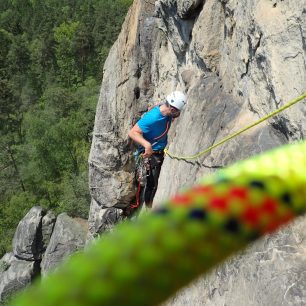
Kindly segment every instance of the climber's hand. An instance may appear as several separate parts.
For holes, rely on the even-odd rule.
[[[153,153],[152,147],[151,144],[149,144],[145,146],[145,152],[143,153],[143,157],[145,158],[150,157]]]

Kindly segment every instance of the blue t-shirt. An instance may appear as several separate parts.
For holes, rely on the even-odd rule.
[[[156,106],[148,112],[144,114],[142,118],[137,122],[139,127],[143,133],[143,137],[152,144],[152,149],[155,151],[162,150],[166,147],[167,143],[167,134],[171,124],[171,117],[163,115],[160,110],[160,106]]]

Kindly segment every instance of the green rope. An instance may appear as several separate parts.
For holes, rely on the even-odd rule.
[[[181,160],[188,160],[195,159],[207,153],[213,149],[217,147],[239,135],[244,132],[261,123],[274,116],[288,108],[292,106],[298,102],[306,98],[306,93],[304,93],[304,94],[297,98],[289,102],[282,107],[264,117],[253,123],[228,136],[217,143],[204,150],[199,152],[199,153],[189,156],[179,156],[169,152],[168,149],[164,149],[165,154],[172,158],[178,159]]]
[[[113,233],[104,236],[94,245],[84,252],[73,256],[52,274],[27,290],[9,305],[14,306],[82,306],[105,305],[157,305],[201,274],[208,271],[212,267],[260,236],[273,231],[306,210],[306,142],[280,148],[243,162],[218,172],[198,185],[179,194],[169,200],[160,208],[134,222],[127,222],[118,226]]]

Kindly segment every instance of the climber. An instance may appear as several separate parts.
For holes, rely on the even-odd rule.
[[[167,144],[167,135],[173,119],[179,117],[182,110],[186,103],[186,98],[185,94],[179,91],[175,91],[168,95],[164,102],[154,107],[142,116],[142,118],[133,126],[128,135],[134,141],[139,144],[137,155],[139,155],[146,173],[146,179],[143,185],[140,181],[140,177],[136,175],[138,182],[138,189],[136,198],[140,193],[140,187],[144,188],[144,201],[147,208],[152,208],[153,199],[157,189],[158,181],[159,176],[164,157],[164,151],[163,151]],[[137,208],[141,203],[139,203],[139,199],[136,199],[136,203],[133,208]]]

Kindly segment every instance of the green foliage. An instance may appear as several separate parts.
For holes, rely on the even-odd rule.
[[[81,80],[76,72],[78,72],[78,67],[75,55],[75,43],[77,32],[79,26],[79,22],[73,22],[69,23],[64,22],[59,26],[55,28],[54,33],[54,37],[56,44],[55,50],[56,60],[60,73],[60,81],[68,87],[69,87],[73,84],[78,84]]]
[[[29,209],[37,204],[37,198],[32,194],[28,192],[19,192],[12,195],[8,201],[4,205],[0,207],[1,216],[0,221],[0,229],[1,227],[0,236],[0,254],[4,254],[7,251],[11,250],[12,238],[14,234],[16,227],[20,221],[29,210]],[[40,205],[45,206],[41,202]]]
[[[0,0],[0,182],[0,258],[10,247],[12,236],[19,221],[32,206],[41,205],[58,213],[65,211],[76,217],[87,217],[90,198],[88,188],[88,169],[87,162],[94,120],[95,109],[103,70],[103,65],[110,48],[119,33],[125,15],[132,0]]]

